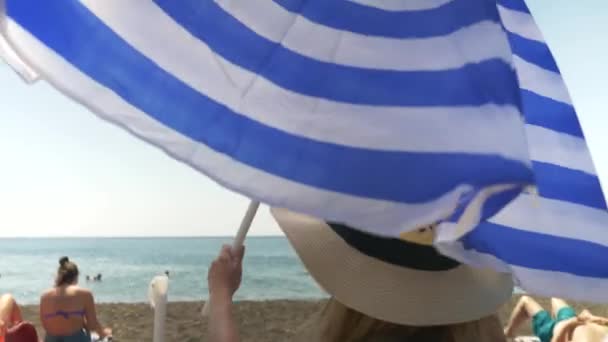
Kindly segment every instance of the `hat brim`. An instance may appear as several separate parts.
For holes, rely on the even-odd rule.
[[[310,274],[323,289],[341,303],[355,310],[377,319],[398,324],[416,326],[444,325],[472,321],[495,313],[499,307],[511,297],[513,292],[513,283],[510,275],[484,269],[477,269],[462,265],[447,271],[422,271],[394,265],[366,255],[349,245],[324,222],[317,219],[283,209],[273,208],[271,212]]]

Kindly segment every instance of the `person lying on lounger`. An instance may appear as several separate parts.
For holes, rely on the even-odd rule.
[[[583,310],[578,316],[574,309],[566,303],[563,299],[555,298],[551,298],[551,312],[544,310],[533,298],[526,296],[522,296],[513,311],[504,332],[507,337],[513,337],[518,327],[528,319],[532,319],[532,325],[533,333],[543,342],[605,342],[608,337],[608,318],[600,317],[592,314],[587,310]]]
[[[15,300],[10,294],[6,294],[0,297],[0,341],[2,341],[8,329],[19,323],[23,320],[20,309]]]

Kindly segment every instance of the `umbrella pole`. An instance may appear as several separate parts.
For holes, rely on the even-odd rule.
[[[242,220],[241,224],[233,242],[232,249],[235,250],[244,245],[244,241],[251,226],[260,204],[260,202],[252,200],[250,203],[245,215]],[[202,316],[208,316],[210,309],[209,300],[207,300],[204,305],[202,311]]]
[[[256,201],[251,201],[248,208],[246,213],[242,220],[241,224],[232,245],[233,251],[243,246],[244,241],[251,226],[260,204],[260,202]]]

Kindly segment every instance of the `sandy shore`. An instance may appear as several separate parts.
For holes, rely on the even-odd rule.
[[[317,302],[279,300],[259,302],[239,302],[236,306],[236,311],[241,329],[243,340],[256,342],[267,341],[289,341],[303,322],[313,313],[322,307],[323,303]],[[144,342],[152,340],[153,312],[147,304],[99,304],[98,311],[101,321],[114,329],[115,340],[121,342]],[[189,302],[169,303],[167,327],[167,341],[174,342],[197,342],[205,340],[204,336],[207,328],[205,320],[201,319],[200,312],[203,303]],[[608,305],[587,305],[580,303],[572,303],[578,311],[587,306],[596,315],[608,316]],[[41,333],[37,306],[27,306],[23,309],[25,318],[35,323]],[[518,297],[514,298],[500,310],[501,320],[505,321]],[[544,299],[538,299],[547,308],[548,301]],[[529,326],[520,333],[529,334]]]

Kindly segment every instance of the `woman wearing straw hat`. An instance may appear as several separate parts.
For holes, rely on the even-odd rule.
[[[511,296],[513,285],[510,276],[487,270],[473,269],[438,254],[431,245],[434,235],[432,226],[403,235],[401,240],[376,237],[338,224],[329,224],[307,216],[280,209],[273,209],[272,213],[311,275],[331,297],[326,307],[305,325],[303,340],[328,342],[357,341],[505,341],[500,323],[494,313]],[[243,250],[233,251],[226,245],[212,265],[208,276],[211,306],[209,328],[210,340],[216,342],[231,342],[239,340],[238,331],[232,316],[232,296],[240,285]]]

